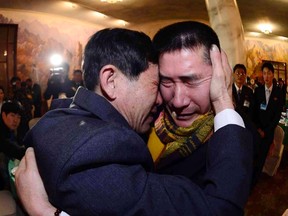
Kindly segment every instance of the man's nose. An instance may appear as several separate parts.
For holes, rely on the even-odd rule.
[[[173,99],[172,103],[173,101],[173,106],[176,108],[182,108],[188,105],[189,105],[189,101],[187,97],[186,96],[186,91],[183,86],[176,85],[175,89],[174,90]]]

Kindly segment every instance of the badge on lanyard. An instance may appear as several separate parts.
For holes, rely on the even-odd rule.
[[[245,100],[243,105],[244,107],[248,107],[249,109],[250,106],[250,102],[247,100]]]
[[[261,105],[260,103],[260,109],[265,111],[267,108],[267,104],[262,103]]]

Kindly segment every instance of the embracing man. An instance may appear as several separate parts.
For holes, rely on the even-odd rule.
[[[30,215],[47,215],[62,210],[72,215],[238,215],[242,215],[244,206],[249,194],[249,185],[252,166],[251,134],[245,129],[242,119],[233,109],[232,100],[227,90],[231,85],[231,71],[225,54],[219,50],[219,43],[207,45],[208,50],[200,46],[176,50],[176,54],[180,54],[187,73],[172,82],[178,84],[174,89],[179,90],[179,79],[186,86],[192,86],[196,89],[204,84],[205,105],[199,106],[195,103],[189,112],[212,113],[212,103],[214,115],[214,134],[210,136],[206,147],[205,172],[199,170],[201,184],[190,180],[199,173],[193,170],[190,179],[181,175],[162,175],[153,171],[154,164],[146,144],[138,134],[148,131],[157,107],[162,101],[158,91],[159,77],[157,64],[158,56],[149,37],[142,33],[124,29],[104,29],[92,36],[85,49],[83,70],[86,89],[81,88],[77,91],[70,108],[58,109],[47,113],[33,128],[27,137],[26,143],[34,147],[38,168],[50,201],[55,207],[50,205],[39,176],[32,148],[28,149],[25,157],[21,162],[16,174],[16,183],[20,198]],[[183,127],[189,127],[184,122],[191,113],[182,113],[175,107],[171,112]],[[173,78],[171,74],[163,74],[164,69],[159,55],[160,86]],[[191,51],[196,62],[206,76],[196,73],[195,68],[185,59]],[[192,123],[203,114],[198,114],[188,120]],[[195,51],[201,51],[201,58],[197,58]],[[36,185],[36,190],[26,185]],[[37,207],[33,202],[34,198],[38,202]],[[183,88],[187,95],[189,88]],[[63,130],[69,125],[69,131]],[[213,133],[210,125],[209,134]],[[191,163],[191,167],[199,165]],[[131,91],[135,96],[131,98]],[[53,137],[57,133],[58,139]],[[161,91],[164,101],[165,96]]]

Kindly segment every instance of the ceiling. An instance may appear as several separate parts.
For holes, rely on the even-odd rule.
[[[142,25],[150,23],[168,20],[201,20],[209,22],[208,14],[206,9],[205,0],[124,0],[121,2],[114,4],[105,3],[98,0],[73,0],[67,1],[70,5],[70,9],[66,8],[62,5],[64,1],[56,0],[0,0],[0,8],[9,8],[25,10],[30,10],[44,12],[53,13],[91,22],[95,22],[95,17],[93,18],[87,15],[87,12],[93,10],[104,14],[113,18],[123,20],[133,25]],[[252,32],[259,32],[258,25],[261,21],[270,22],[273,28],[273,33],[268,36],[283,36],[288,38],[288,0],[239,0],[237,1],[245,33]],[[71,3],[76,3],[72,5],[72,7]]]

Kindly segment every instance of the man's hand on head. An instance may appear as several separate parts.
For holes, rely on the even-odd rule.
[[[211,82],[210,89],[210,96],[212,104],[216,114],[224,110],[225,109],[234,109],[232,98],[232,71],[228,61],[227,56],[224,51],[220,52],[217,46],[215,45],[214,44],[210,50],[210,55],[213,69]]]
[[[18,196],[27,212],[31,216],[37,216],[54,215],[56,208],[51,205],[48,200],[48,197],[38,170],[34,152],[33,148],[28,148],[24,157],[23,157],[15,174],[15,182]]]

